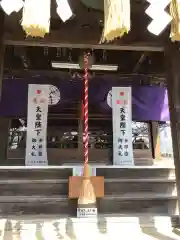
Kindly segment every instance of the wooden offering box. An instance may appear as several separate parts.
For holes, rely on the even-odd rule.
[[[74,199],[78,198],[80,193],[80,189],[82,184],[83,177],[79,176],[72,176],[70,177],[69,178],[69,197],[70,199]],[[98,176],[94,176],[90,177],[90,178],[93,185],[96,197],[97,198],[103,198],[104,196],[104,177]]]

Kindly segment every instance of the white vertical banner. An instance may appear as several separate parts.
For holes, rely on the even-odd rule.
[[[44,165],[48,165],[47,154],[47,143],[46,139],[47,135],[47,126],[48,106],[49,96],[50,86],[48,85],[31,84],[29,85],[28,94],[28,105],[27,128],[26,151],[25,165],[31,166]]]
[[[113,164],[116,165],[120,165],[125,166],[130,165],[134,165],[133,153],[132,140],[132,98],[131,87],[113,87],[112,90],[112,107],[113,129]]]

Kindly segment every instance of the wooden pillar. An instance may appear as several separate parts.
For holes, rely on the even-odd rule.
[[[0,9],[0,98],[1,100],[2,90],[3,79],[4,67],[4,55],[5,51],[4,40],[4,19],[5,15],[2,9]]]
[[[176,176],[177,189],[178,197],[178,204],[180,208],[180,52],[179,48],[180,46],[178,43],[174,43],[168,42],[165,47],[165,58],[166,62],[167,80],[167,84],[169,103],[170,118],[172,135],[172,139],[174,156],[174,160]]]
[[[11,119],[9,118],[0,117],[0,166],[4,165],[8,165],[7,157],[8,151],[8,141],[9,133],[11,125]]]
[[[157,121],[154,121],[150,122],[150,129],[149,127],[150,133],[150,140],[151,144],[150,144],[152,151],[152,158],[156,160],[160,160],[161,159],[160,142],[159,125]]]
[[[6,165],[7,163],[7,152],[8,140],[10,125],[10,119],[0,117],[0,165]],[[5,48],[4,43],[4,19],[5,15],[2,9],[0,9],[0,99],[1,101],[2,91],[3,80],[4,66],[4,52]]]

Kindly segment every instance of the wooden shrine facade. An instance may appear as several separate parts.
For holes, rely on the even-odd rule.
[[[43,39],[26,38],[26,37],[19,23],[21,19],[21,13],[5,16],[4,12],[0,9],[0,92],[2,96],[2,87],[5,77],[28,77],[39,74],[42,76],[55,76],[62,75],[64,71],[57,71],[53,70],[49,63],[53,58],[53,49],[47,58],[44,53],[49,48],[54,48],[56,53],[60,51],[60,55],[56,54],[55,58],[68,60],[75,62],[70,57],[74,54],[77,63],[78,57],[83,51],[88,50],[94,52],[98,60],[98,54],[105,57],[100,57],[98,64],[104,63],[112,64],[113,59],[118,66],[118,70],[115,74],[120,76],[124,74],[144,75],[148,76],[147,83],[157,82],[159,84],[167,84],[169,96],[169,105],[172,130],[172,134],[178,193],[178,197],[180,202],[180,111],[180,70],[179,66],[180,58],[179,43],[170,43],[169,36],[169,30],[168,28],[158,37],[152,35],[146,30],[150,20],[144,13],[148,5],[147,1],[141,0],[132,0],[132,10],[131,14],[132,30],[128,35],[112,43],[100,45],[99,42],[101,37],[103,26],[103,12],[86,6],[79,0],[71,2],[75,17],[65,24],[61,22],[55,13],[55,6],[52,6],[51,29],[50,34]],[[6,144],[4,140],[8,134],[10,123],[7,119],[1,117],[0,124],[0,140],[1,144],[0,157],[3,158],[7,156],[7,151]],[[63,53],[63,48],[75,49],[76,53],[71,54]],[[75,74],[71,70],[70,74]],[[78,74],[82,74],[79,70]],[[105,56],[112,56],[108,58]],[[104,74],[103,72],[98,74]]]
[[[83,159],[82,124],[81,126],[80,118],[68,115],[64,113],[65,114],[52,115],[54,114],[49,114],[48,120],[47,143],[48,165],[57,166],[82,163]],[[113,165],[112,121],[112,117],[93,115],[91,114],[89,118],[89,162],[101,165]],[[152,128],[156,128],[158,123],[154,122],[148,122],[146,123],[140,123],[143,125],[138,129],[133,128],[133,154],[134,152],[135,165],[139,165],[143,166],[152,165],[155,160],[163,162],[160,152],[159,143],[156,143],[157,135],[153,134]],[[25,166],[26,130],[22,128],[18,119],[5,118],[7,122],[11,122],[11,129],[8,125],[9,133],[9,138],[6,156],[2,157],[1,165],[12,166]],[[7,139],[7,134],[3,137]]]

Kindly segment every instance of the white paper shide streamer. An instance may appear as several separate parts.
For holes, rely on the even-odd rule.
[[[111,41],[118,37],[122,37],[124,34],[129,32],[130,30],[130,0],[104,0],[104,26],[103,35],[101,41],[101,42],[108,41],[106,42]]]
[[[24,30],[28,36],[37,37],[43,37],[46,35],[45,34],[49,33],[50,27],[50,16],[51,0],[25,0],[23,11],[22,22],[22,26]]]
[[[63,22],[67,21],[70,17],[71,18],[73,14],[69,4],[68,1],[69,0],[56,0],[57,6],[57,13]]]
[[[176,41],[180,41],[180,0],[171,0],[170,7],[170,14],[172,18],[171,26],[171,30],[170,35],[171,39],[173,42]]]
[[[11,13],[20,11],[24,4],[25,3],[21,0],[2,0],[0,3],[1,6],[4,11],[7,15],[10,15]]]

